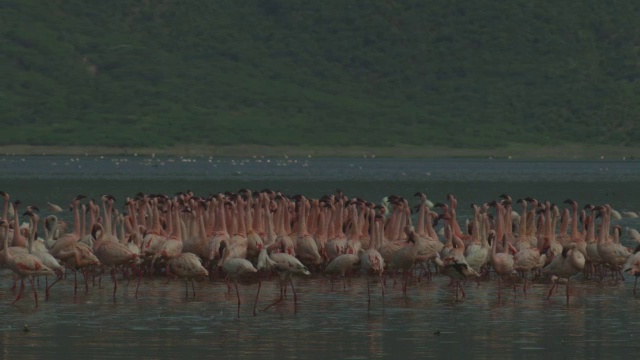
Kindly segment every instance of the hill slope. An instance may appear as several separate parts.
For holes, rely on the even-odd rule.
[[[505,3],[465,0],[427,4],[421,0],[373,2],[302,2],[293,0],[231,1],[112,1],[106,2],[13,0],[0,4],[0,68],[2,73],[0,115],[4,129],[0,144],[82,145],[160,147],[187,144],[229,145],[234,144],[281,145],[363,146],[434,145],[463,148],[491,148],[513,143],[541,144],[586,143],[629,145],[640,137],[638,114],[640,94],[640,2],[623,0],[607,6],[596,0],[564,3],[517,0]]]

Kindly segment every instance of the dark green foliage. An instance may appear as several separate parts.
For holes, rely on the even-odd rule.
[[[463,0],[433,2],[417,1],[331,1],[261,0],[233,1],[119,0],[98,2],[14,0],[0,3],[0,87],[1,144],[84,145],[161,147],[188,143],[222,145],[228,144],[362,146],[441,145],[463,148],[499,147],[511,143],[548,144],[587,142],[616,145],[633,145],[639,137],[638,118],[640,107],[640,2],[630,0],[614,1],[550,2],[523,0],[504,2]]]

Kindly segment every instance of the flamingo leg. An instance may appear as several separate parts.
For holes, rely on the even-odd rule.
[[[113,295],[114,301],[115,303],[116,296],[117,282],[115,272],[115,266],[111,271],[111,276],[114,283]]]
[[[17,295],[13,302],[10,304],[15,304],[22,296],[24,289],[24,279],[21,279],[21,285],[20,287]]]
[[[138,292],[142,277],[143,273],[144,272],[140,269],[138,269],[138,279],[136,289],[135,296],[136,300],[138,296]]]
[[[262,311],[266,311],[267,310],[271,307],[283,301],[284,299],[283,293],[284,295],[283,288],[283,281],[280,277],[279,279],[280,291],[280,297],[277,299],[272,303],[264,308]],[[261,284],[260,282],[260,284],[259,287]]]
[[[189,280],[191,281],[192,289],[192,297],[195,298],[195,290],[194,281],[193,279]]]
[[[46,286],[45,295],[45,299],[48,300],[50,291],[50,288],[54,285],[63,278],[61,277],[63,276],[58,276],[56,280],[55,281],[51,283],[51,285]]]
[[[238,305],[242,304],[241,303],[241,302],[239,294],[238,286],[237,282],[234,282],[237,296],[238,301]]]
[[[291,287],[294,299],[294,303],[297,302],[297,294],[296,294],[292,280],[291,276],[289,279],[289,280]]]
[[[283,287],[284,291],[283,296],[286,297],[287,295],[287,276],[285,276],[282,280]]]
[[[554,289],[558,284],[556,283],[558,282],[554,283],[548,293],[547,300],[550,300],[550,298]]]
[[[635,276],[635,279],[633,293],[635,297],[636,295],[636,291],[638,279],[638,276]]]
[[[34,282],[33,277],[29,277],[29,280],[34,294],[35,304],[36,309],[38,306],[38,297],[36,289],[34,285]]]
[[[271,307],[283,301],[283,299],[278,299],[263,309],[262,311],[266,311],[267,310]]]
[[[77,270],[74,270],[74,295],[78,294],[77,293]]]
[[[382,298],[384,302],[385,290],[385,286],[382,278],[382,274],[380,274],[380,283]]]
[[[366,275],[365,275],[367,283],[367,288],[368,300],[368,304],[370,304],[371,300],[370,284],[369,277]]]
[[[88,286],[87,271],[89,270],[83,269],[82,272],[85,284],[85,292],[88,293]]]
[[[407,284],[408,280],[408,274],[406,270],[403,270],[402,277],[402,287],[403,295],[406,297]]]
[[[259,280],[258,284],[258,288],[256,293],[256,297],[254,302],[253,313],[255,317],[257,313],[256,309],[258,301],[260,291],[261,287],[261,281]]]

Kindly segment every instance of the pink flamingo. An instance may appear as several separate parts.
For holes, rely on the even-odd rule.
[[[53,271],[42,263],[37,257],[27,253],[13,255],[9,249],[8,244],[8,237],[5,236],[4,241],[4,258],[6,266],[21,278],[21,286],[15,299],[12,304],[16,303],[21,298],[24,291],[24,279],[28,278],[34,293],[35,305],[38,308],[38,296],[33,281],[33,276],[52,275],[56,275]],[[4,220],[0,220],[0,227],[6,230],[9,228],[9,223]]]
[[[94,244],[94,253],[104,267],[111,267],[111,276],[114,283],[113,295],[114,301],[117,288],[117,282],[115,274],[116,267],[123,265],[132,263],[136,261],[138,257],[138,255],[134,253],[125,245],[115,241],[106,238],[106,234],[101,224],[95,223],[92,231],[92,235],[95,239]],[[99,231],[100,236],[96,236]],[[138,281],[138,286],[139,288],[140,281]],[[138,289],[136,288],[136,294]]]
[[[195,254],[186,252],[170,259],[168,265],[171,273],[185,281],[185,294],[188,299],[188,283],[191,282],[192,286],[192,295],[195,299],[194,279],[203,278],[208,277],[208,272],[204,267],[200,258]]]
[[[238,302],[238,317],[239,315],[241,302],[238,287],[238,282],[244,280],[251,280],[251,276],[255,273],[257,273],[257,269],[247,260],[242,258],[231,257],[227,247],[226,242],[222,242],[220,246],[219,253],[222,254],[222,259],[218,265],[226,273],[228,278],[232,280],[235,286]],[[256,276],[253,278],[258,280],[258,288],[253,309],[254,317],[256,314],[257,303],[261,286],[261,280]]]

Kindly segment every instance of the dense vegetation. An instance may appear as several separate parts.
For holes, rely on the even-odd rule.
[[[504,2],[469,0],[429,2],[420,0],[394,1],[326,1],[268,0],[222,1],[134,0],[93,1],[68,0],[7,0],[0,3],[0,87],[1,144],[144,146],[162,147],[184,144],[340,145],[391,146],[399,144],[481,148],[502,146],[508,143],[555,144],[572,142],[629,145],[640,137],[638,114],[640,107],[640,2],[629,0],[606,2],[592,0],[563,2],[522,0]]]

